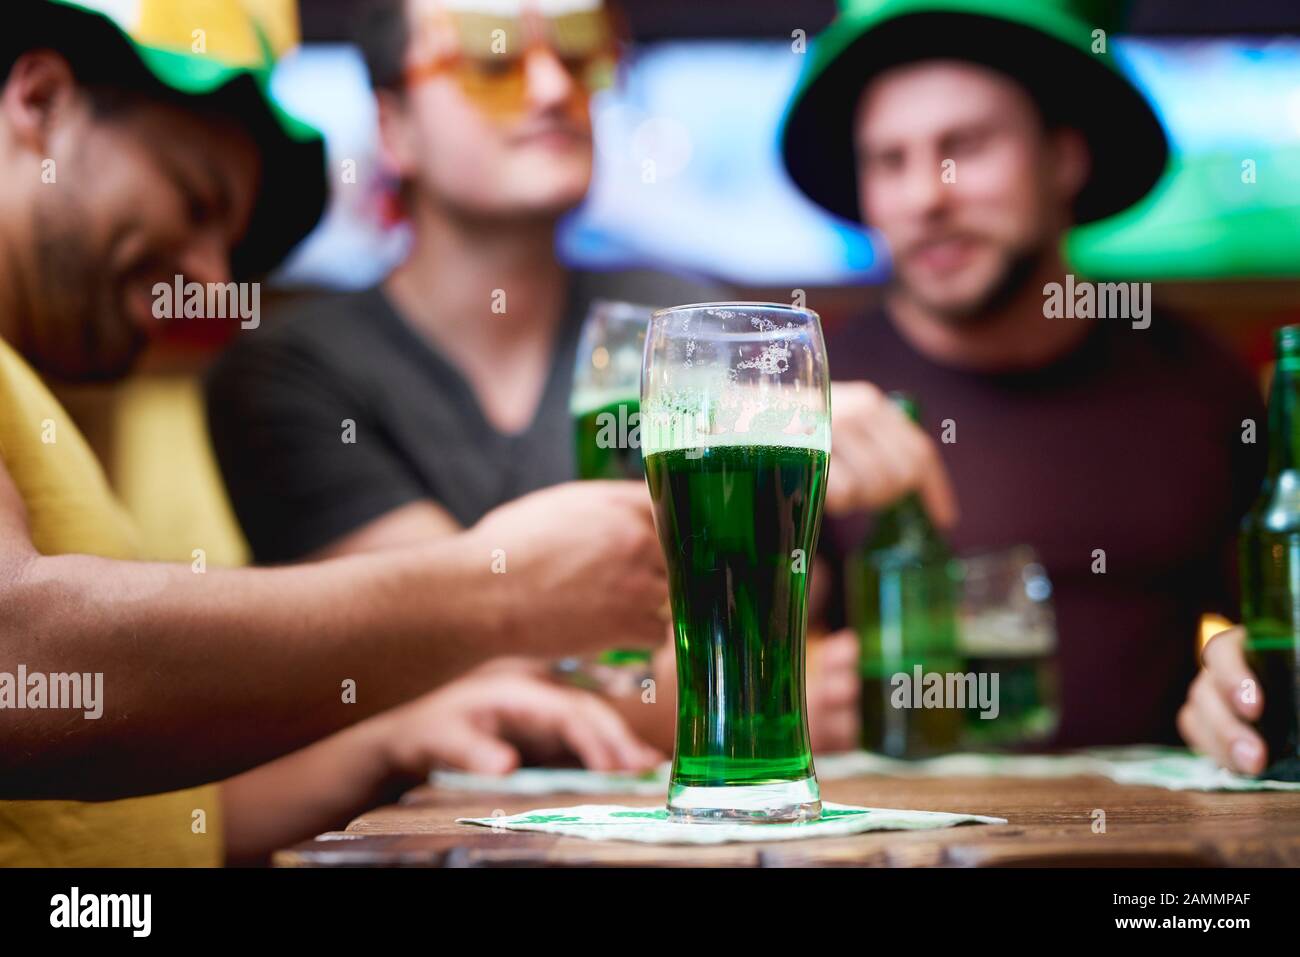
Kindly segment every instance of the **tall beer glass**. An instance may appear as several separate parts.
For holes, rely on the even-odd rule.
[[[808,735],[805,692],[805,645],[809,576],[820,524],[830,447],[829,380],[819,319],[814,311],[767,303],[716,303],[676,307],[654,313],[647,335],[642,382],[642,447],[657,529],[666,558],[676,646],[678,715],[668,807],[675,820],[710,822],[773,822],[817,819],[821,808]]]
[[[570,404],[574,427],[577,478],[643,481],[639,418],[640,382],[646,332],[654,306],[600,299],[592,301],[579,335]],[[616,698],[642,694],[644,680],[651,674],[652,651],[645,649],[609,649],[593,657],[568,657],[558,661],[555,671],[576,685],[599,690]]]

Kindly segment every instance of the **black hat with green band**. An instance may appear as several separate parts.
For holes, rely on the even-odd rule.
[[[1091,172],[1074,205],[1077,223],[1099,220],[1127,208],[1149,192],[1167,167],[1168,145],[1162,126],[1146,99],[1121,72],[1110,49],[1114,33],[1122,24],[1127,5],[1123,0],[841,0],[838,17],[814,43],[783,123],[781,149],[788,174],[807,196],[837,215],[852,220],[860,218],[853,124],[856,107],[866,84],[889,68],[922,60],[955,59],[988,66],[1018,81],[1034,99],[1049,124],[1077,128],[1086,138],[1091,156]]]
[[[327,197],[324,144],[320,133],[279,107],[269,89],[275,59],[267,26],[251,13],[259,5],[253,0],[17,0],[6,7],[6,28],[0,39],[0,65],[7,65],[27,49],[50,48],[66,56],[79,82],[112,85],[154,93],[171,102],[217,112],[234,120],[255,140],[262,161],[261,186],[246,235],[233,252],[232,265],[237,276],[259,275],[277,266],[320,220]],[[265,3],[268,11],[283,12],[284,4]]]

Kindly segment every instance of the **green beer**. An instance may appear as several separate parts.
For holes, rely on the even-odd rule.
[[[961,573],[958,644],[965,672],[997,677],[997,717],[987,718],[982,711],[968,710],[963,745],[981,749],[1019,749],[1046,741],[1059,724],[1059,679],[1056,658],[1056,626],[1050,599],[1052,588],[1046,571],[1031,547],[1022,545],[1007,550],[965,557],[960,563]]]
[[[594,300],[579,333],[569,409],[573,420],[576,475],[581,480],[643,480],[644,472],[640,444],[640,377],[646,330],[653,307],[609,300]],[[573,682],[617,696],[638,693],[651,668],[652,652],[645,649],[609,649],[590,659],[565,659],[561,667]]]
[[[677,644],[678,715],[674,780],[685,787],[730,787],[811,778],[813,767],[805,716],[804,638],[807,613],[807,561],[815,549],[827,468],[827,453],[818,449],[754,446],[722,446],[651,454],[646,460],[647,477],[667,562]]]
[[[809,575],[818,537],[830,449],[830,390],[819,320],[811,310],[768,303],[711,303],[656,311],[647,333],[642,384],[642,443],[656,529],[664,552],[673,622],[677,681],[677,727],[667,806],[674,821],[759,824],[816,820],[821,812],[806,713],[805,660]]]
[[[872,536],[846,564],[846,595],[850,620],[859,637],[861,744],[865,749],[897,757],[917,757],[953,751],[961,742],[964,720],[962,712],[952,708],[899,708],[899,675],[913,676],[918,665],[923,673],[955,673],[963,671],[957,648],[957,630],[951,556],[916,495],[912,494],[877,515]],[[915,400],[901,392],[890,397],[915,423],[920,417]]]
[[[620,399],[593,399],[575,395],[571,403],[575,427],[575,444],[578,478],[584,480],[643,480],[644,469],[640,446],[639,396]],[[652,652],[644,649],[609,649],[598,654],[595,661],[602,666],[645,670],[651,662]]]
[[[849,563],[849,577],[857,586],[850,598],[860,645],[860,743],[865,749],[896,757],[922,757],[955,751],[963,739],[964,713],[952,708],[899,708],[898,697],[908,701],[911,696],[900,689],[899,674],[912,679],[918,667],[921,673],[955,674],[965,670],[956,650],[951,584],[946,565],[880,553],[856,556]]]
[[[983,750],[1020,749],[1049,738],[1059,722],[1054,654],[1011,656],[998,654],[985,656],[971,655],[962,659],[965,671],[977,674],[997,674],[999,714],[991,720],[984,720],[976,710],[968,710],[963,745]]]
[[[1276,332],[1277,361],[1269,399],[1268,470],[1259,499],[1243,521],[1239,547],[1243,615],[1247,632],[1245,648],[1247,662],[1257,679],[1265,707],[1257,726],[1267,745],[1270,765],[1264,777],[1300,780],[1300,694],[1296,693],[1300,675],[1297,659],[1297,637],[1300,633],[1300,327],[1288,326]]]
[[[642,479],[644,474],[639,437],[639,396],[615,399],[592,399],[584,403],[575,398],[573,416],[574,421],[577,474],[579,479]]]

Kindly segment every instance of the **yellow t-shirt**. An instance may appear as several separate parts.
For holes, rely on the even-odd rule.
[[[114,497],[96,458],[72,421],[35,374],[4,341],[0,339],[0,456],[23,501],[34,544],[42,554],[86,554],[126,560],[139,554],[132,525]],[[222,862],[221,822],[217,787],[209,786],[167,794],[102,803],[55,801],[0,801],[0,866],[216,866]],[[16,673],[18,665],[0,647],[0,671]],[[112,687],[107,682],[102,690],[106,707],[112,708]]]

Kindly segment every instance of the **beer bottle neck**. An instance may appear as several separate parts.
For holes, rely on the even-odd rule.
[[[930,520],[918,496],[913,492],[894,505],[877,513],[874,531],[866,546],[868,552],[899,550],[911,552],[919,552],[931,550],[937,546],[942,547],[942,541]]]
[[[1300,468],[1300,358],[1284,357],[1277,362],[1271,387],[1268,405],[1269,423],[1268,446],[1268,476],[1274,479],[1284,472]]]
[[[917,494],[911,493],[892,506],[877,513],[874,531],[864,548],[867,553],[895,552],[914,557],[946,550],[946,546],[934,527]],[[915,397],[906,392],[891,392],[888,397],[915,424],[920,424],[920,407]]]

